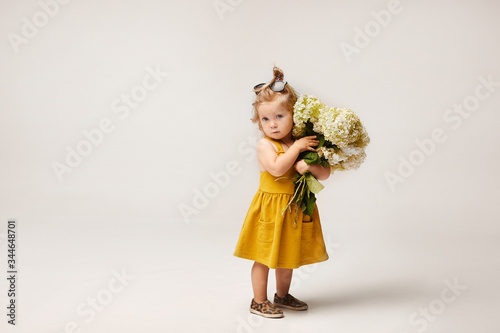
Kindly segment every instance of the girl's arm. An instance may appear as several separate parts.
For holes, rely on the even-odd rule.
[[[291,147],[283,154],[278,157],[273,145],[269,140],[264,138],[260,140],[257,146],[258,159],[269,173],[275,177],[279,177],[286,173],[291,166],[293,166],[300,153],[307,150],[314,151],[316,150],[312,147],[319,145],[319,141],[315,140],[316,136],[308,136],[295,141]]]
[[[323,167],[323,166],[319,164],[309,165],[302,159],[295,163],[295,169],[301,174],[302,174],[306,171],[308,171],[312,173],[318,180],[324,180],[328,179],[331,173],[331,171],[330,167]]]

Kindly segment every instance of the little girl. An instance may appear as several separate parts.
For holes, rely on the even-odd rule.
[[[257,148],[260,177],[259,189],[253,199],[243,224],[234,255],[238,257],[255,261],[251,271],[251,275],[254,297],[251,302],[250,312],[264,317],[279,318],[284,316],[279,307],[295,310],[306,310],[309,306],[288,293],[294,268],[304,265],[325,261],[328,257],[325,246],[317,206],[311,217],[302,214],[302,210],[295,205],[284,211],[294,192],[293,176],[310,171],[319,180],[326,180],[330,174],[330,169],[317,165],[309,165],[302,160],[297,160],[300,153],[304,151],[314,151],[319,142],[314,135],[295,140],[292,136],[293,118],[293,106],[297,99],[293,90],[283,79],[283,72],[275,66],[273,79],[267,84],[262,83],[254,87],[255,97],[253,122],[257,122],[265,137],[259,141]],[[276,284],[277,290],[274,296],[274,304],[267,299],[267,285],[269,268],[276,269]],[[298,215],[295,221],[296,208]]]

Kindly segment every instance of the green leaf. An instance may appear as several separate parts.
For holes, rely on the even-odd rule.
[[[313,126],[312,122],[308,121],[306,124],[306,132],[305,130],[306,136],[316,135],[316,134],[313,130]]]
[[[302,210],[305,215],[311,216],[315,208],[315,204],[316,200],[315,196],[312,192],[310,196],[308,196],[306,200],[302,202],[301,206]]]
[[[304,212],[305,215],[311,216],[315,208],[316,197],[315,196],[313,192],[310,197],[307,199],[306,204],[306,209]]]
[[[321,147],[325,144],[325,140],[324,135],[320,134],[312,134],[317,136],[317,140],[319,140],[319,144],[316,147],[316,149]]]
[[[316,164],[320,164],[321,163],[321,159],[317,152],[307,151],[309,152],[304,152],[299,155],[299,158],[304,160],[308,165]]]
[[[308,151],[303,151],[305,152],[301,152],[298,157],[298,159],[304,159],[310,157],[308,156],[313,156],[308,154],[312,153],[314,152]]]
[[[305,212],[307,209],[307,205],[305,201],[302,201],[300,206],[303,212]]]
[[[307,173],[305,177],[306,182],[309,189],[312,193],[319,193],[324,187],[311,173]]]

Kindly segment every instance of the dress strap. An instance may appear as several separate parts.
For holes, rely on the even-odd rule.
[[[280,155],[284,153],[285,153],[285,152],[282,147],[281,143],[277,142],[279,141],[274,140],[269,137],[266,137],[266,139],[270,140],[272,142],[277,146],[278,150],[278,151],[275,152],[279,155]]]

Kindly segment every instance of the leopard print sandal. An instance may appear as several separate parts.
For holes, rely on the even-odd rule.
[[[268,318],[280,318],[284,317],[284,316],[283,312],[279,309],[272,303],[268,300],[266,300],[260,303],[257,303],[253,298],[252,300],[250,310],[251,313],[262,316]]]
[[[285,295],[285,297],[281,298],[275,293],[274,300],[274,305],[278,307],[290,309],[299,311],[303,311],[308,309],[308,305],[304,302],[297,299],[291,295],[289,294]]]

